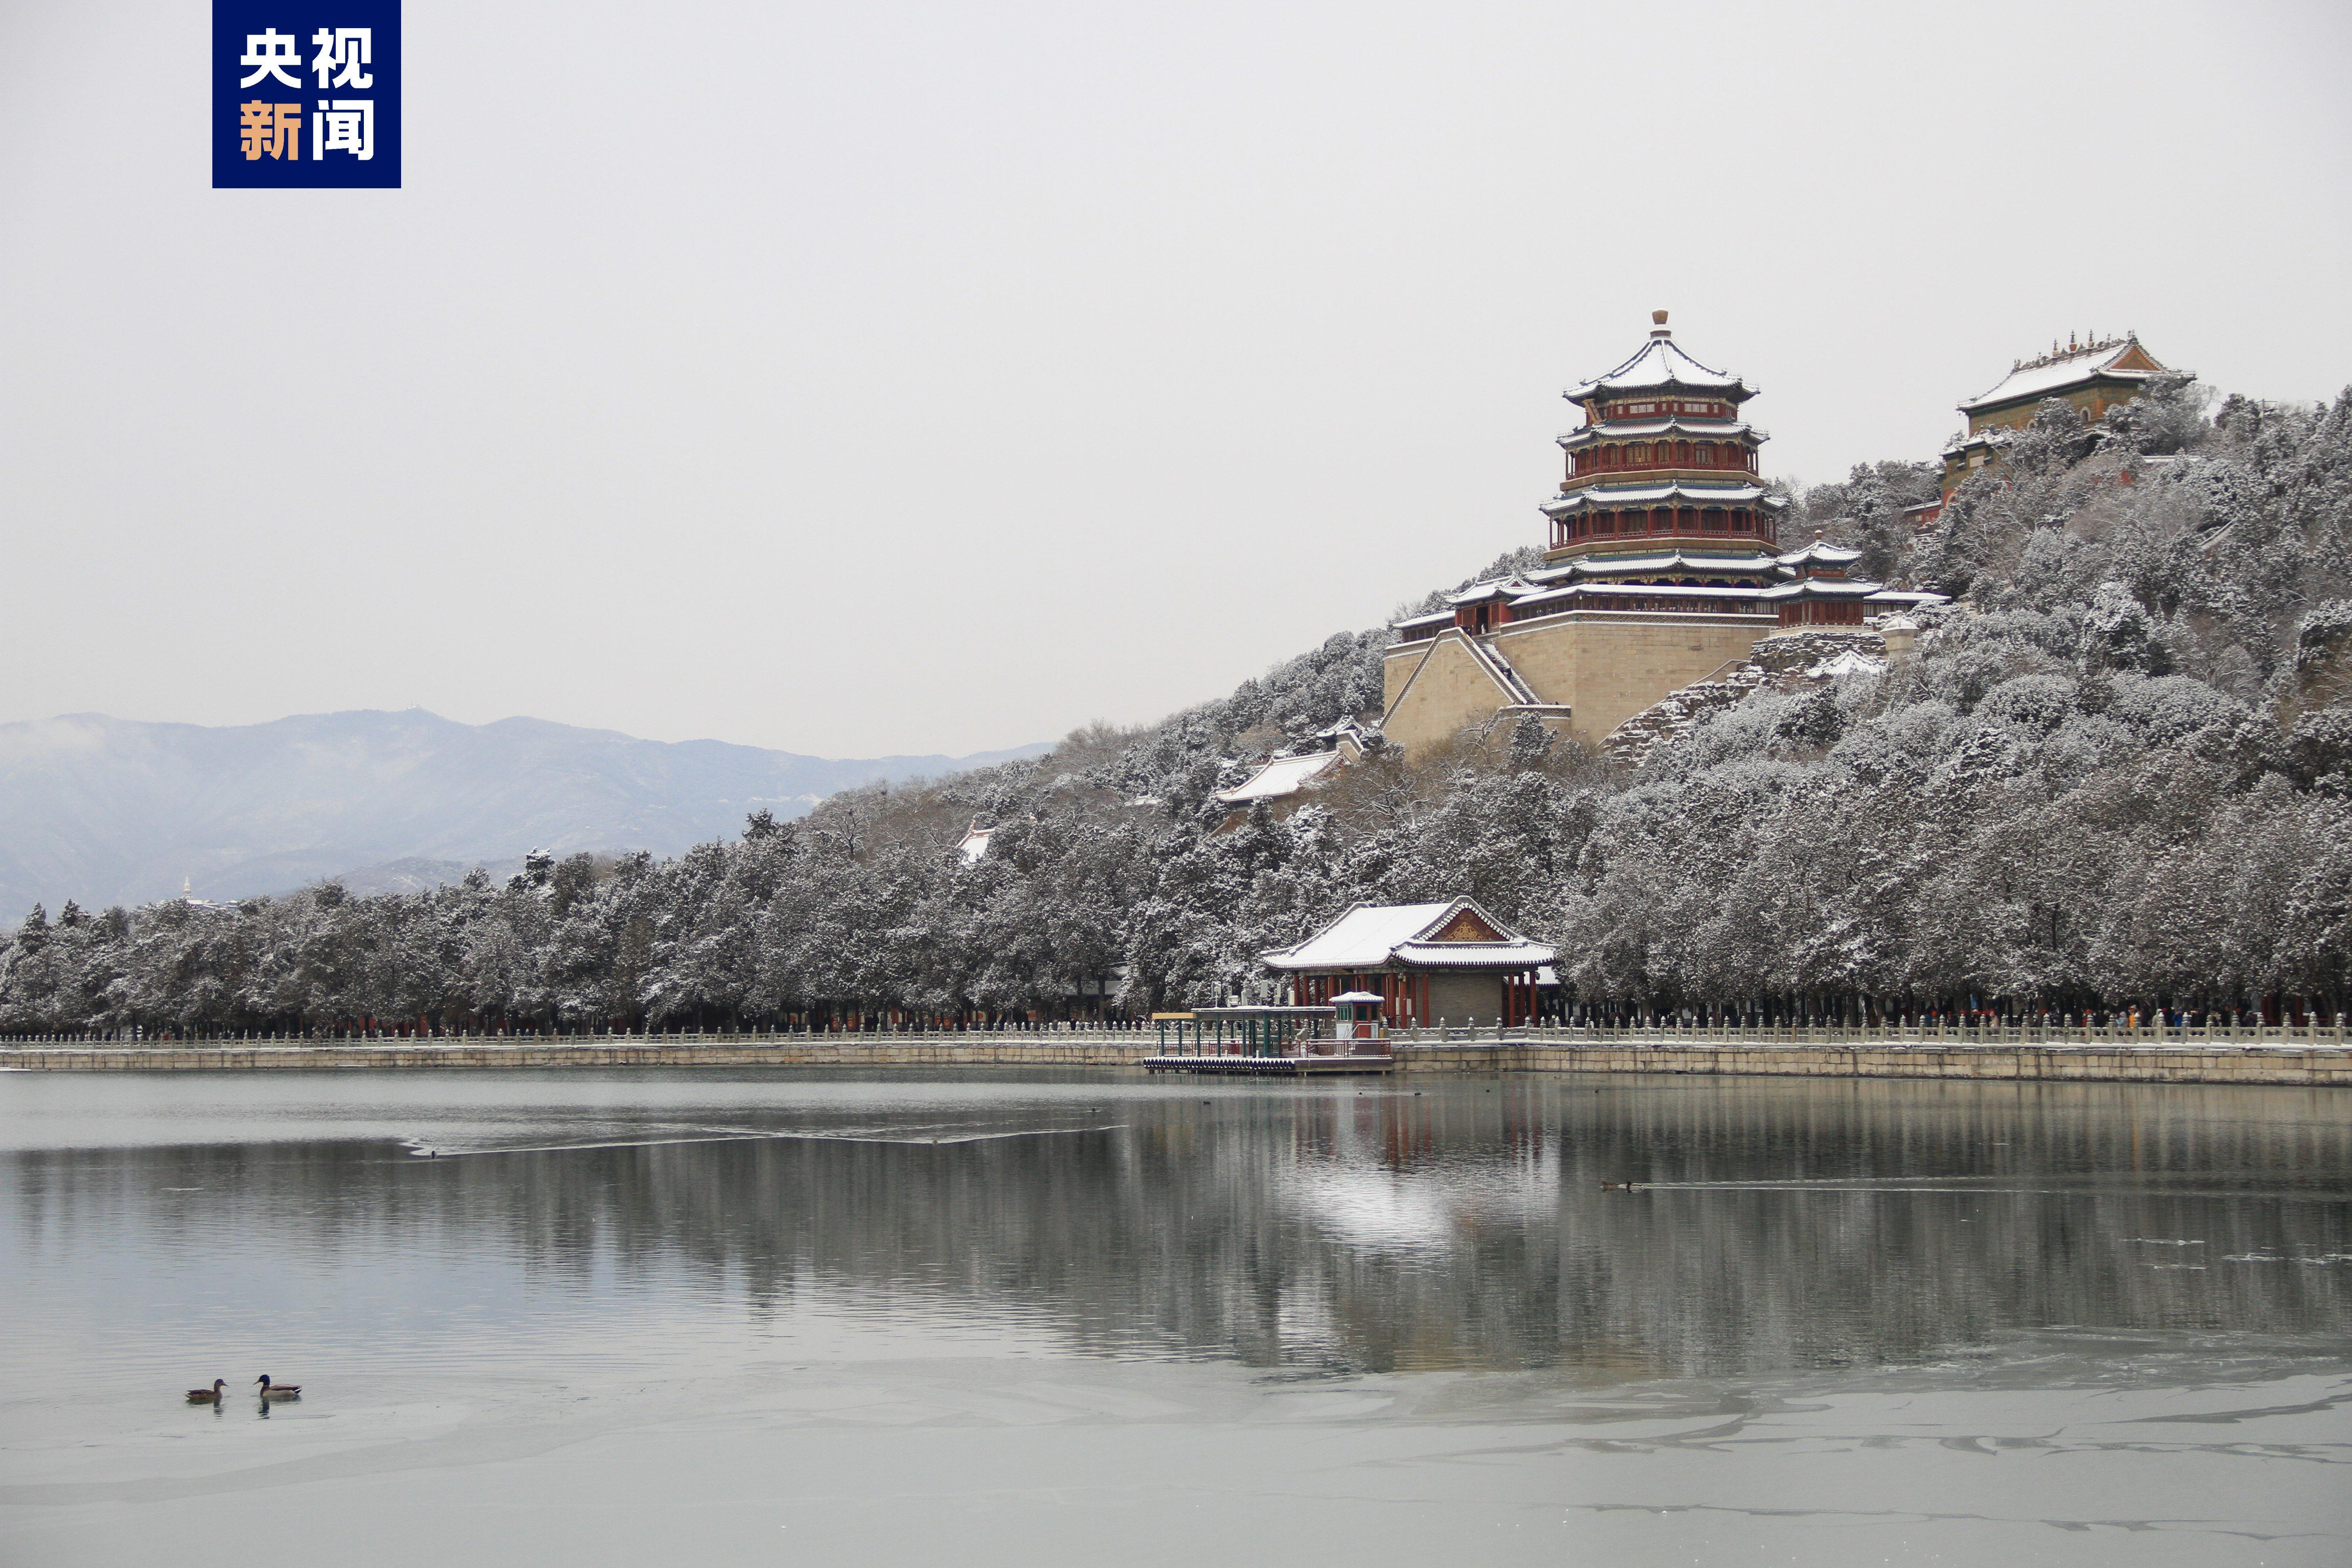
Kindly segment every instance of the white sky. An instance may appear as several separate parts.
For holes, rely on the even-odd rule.
[[[706,736],[831,755],[972,750],[1052,737],[1087,719],[1152,720],[1541,536],[1569,384],[1630,354],[1661,306],[1691,352],[1759,383],[1768,470],[1818,482],[1875,458],[1931,456],[1958,421],[1951,405],[2068,330],[2137,328],[2155,353],[2230,391],[2316,399],[2351,381],[2352,8],[2330,5],[1600,6],[1542,5],[407,4],[405,188],[400,192],[215,192],[208,187],[205,4],[10,0],[0,26],[0,721],[79,710],[220,724],[335,709],[421,705],[473,722],[520,712],[669,740]]]

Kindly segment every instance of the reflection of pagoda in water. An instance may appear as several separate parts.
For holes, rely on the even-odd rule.
[[[1633,715],[1748,658],[1759,640],[1780,633],[1841,628],[1875,645],[1874,618],[1937,598],[1890,589],[1851,574],[1859,553],[1818,541],[1782,552],[1780,520],[1788,502],[1759,481],[1758,449],[1767,436],[1745,421],[1742,406],[1758,393],[1738,375],[1712,369],[1681,348],[1658,310],[1646,343],[1617,366],[1567,391],[1586,422],[1558,438],[1569,465],[1558,496],[1542,505],[1551,533],[1542,569],[1472,584],[1441,611],[1399,622],[1387,655],[1383,731],[1408,751],[1526,717],[1596,743]]]
[[[2227,1325],[2234,1332],[2342,1335],[2352,1327],[2352,1268],[2279,1267],[2275,1260],[2352,1252],[2343,1205],[2319,1201],[2352,1165],[2352,1121],[2314,1118],[2273,1089],[2221,1086],[2032,1085],[2039,1179],[2017,1180],[2018,1085],[1888,1081],[1750,1079],[1617,1080],[1599,1093],[1560,1074],[1493,1082],[1437,1079],[1423,1095],[1284,1088],[1267,1095],[1169,1098],[1116,1084],[929,1084],[920,1099],[816,1093],[762,1106],[765,1088],[731,1084],[627,1110],[549,1110],[488,1085],[470,1119],[536,1151],[524,1158],[394,1159],[373,1139],[16,1152],[0,1159],[0,1202],[18,1234],[102,1254],[149,1233],[178,1258],[201,1187],[206,1246],[270,1248],[299,1292],[341,1291],[333,1269],[401,1260],[372,1310],[405,1332],[413,1300],[515,1300],[518,1315],[494,1331],[574,1336],[586,1303],[639,1346],[703,1333],[739,1309],[751,1319],[973,1326],[1105,1356],[1227,1357],[1253,1364],[1339,1367],[1576,1365],[1669,1374],[1900,1361],[2037,1325]],[[2203,1237],[2213,1254],[2272,1258],[2231,1272],[2157,1270],[2133,1237]],[[1633,1178],[1654,1190],[1633,1195],[1601,1184]]]

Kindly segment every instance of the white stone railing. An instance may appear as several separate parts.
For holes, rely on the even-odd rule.
[[[1679,1047],[1728,1048],[1981,1048],[2068,1047],[2202,1050],[2263,1047],[2343,1048],[2352,1045],[2352,1031],[2340,1015],[2334,1023],[2304,1025],[2099,1026],[2068,1023],[2011,1025],[1816,1025],[1744,1026],[1665,1022],[1633,1025],[1540,1024],[1498,1028],[1488,1024],[1393,1028],[1391,1040],[1407,1046],[1501,1044],[1575,1047]]]

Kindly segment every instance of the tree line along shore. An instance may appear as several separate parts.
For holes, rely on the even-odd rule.
[[[1860,550],[1872,576],[1953,595],[1924,616],[1914,658],[1800,692],[1762,691],[1701,719],[1633,763],[1522,727],[1407,756],[1376,748],[1300,808],[1233,819],[1214,797],[1271,748],[1379,709],[1385,627],[1339,635],[1223,697],[1133,731],[1087,726],[1044,756],[923,784],[847,791],[794,822],[753,816],[741,837],[666,859],[580,856],[415,893],[352,898],[337,884],[217,908],[175,900],[136,910],[35,911],[0,942],[0,1032],[739,1027],[983,1024],[1125,1016],[1266,993],[1256,953],[1293,941],[1356,902],[1407,903],[1465,894],[1560,950],[1560,1005],[1585,1017],[1669,1014],[1723,1019],[2147,1014],[2294,1021],[2343,1013],[2352,968],[2352,390],[2326,406],[2220,400],[2177,378],[2094,423],[2054,400],[2009,448],[1999,479],[1969,479],[1924,531],[1902,514],[1938,492],[1928,466],[1883,461],[1790,499],[1806,525]],[[2134,485],[2116,482],[2126,458],[2174,457]],[[957,850],[975,818],[994,826],[983,856]]]

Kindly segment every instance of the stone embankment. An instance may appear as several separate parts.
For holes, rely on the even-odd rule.
[[[730,1067],[896,1068],[911,1067],[1125,1067],[1139,1063],[1156,1050],[1150,1037],[1132,1033],[1108,1035],[974,1033],[931,1035],[695,1036],[645,1037],[477,1038],[247,1043],[225,1042],[13,1046],[0,1047],[0,1066],[47,1070],[192,1070],[431,1068],[612,1068]]]
[[[1453,1029],[1400,1030],[1393,1052],[1401,1072],[1632,1072],[1715,1075],[1948,1079],[2001,1081],[2208,1082],[2352,1087],[2352,1029],[2336,1025],[2193,1027],[2043,1026],[1601,1029],[1535,1026],[1479,1033]]]
[[[1946,1079],[2003,1081],[2209,1082],[2352,1087],[2352,1034],[2340,1025],[2287,1027],[1624,1029],[1554,1027],[1402,1030],[1391,1043],[1397,1070],[1410,1074],[1558,1072]],[[1041,1032],[405,1038],[323,1040],[142,1042],[33,1040],[0,1043],[0,1066],[57,1071],[450,1068],[500,1069],[682,1068],[1133,1068],[1160,1048],[1150,1032],[1070,1030]]]

